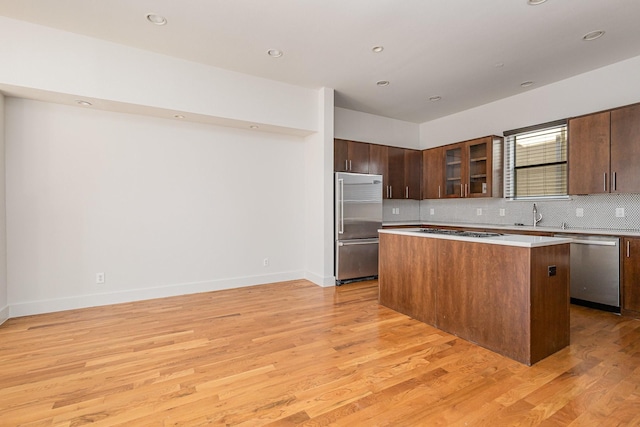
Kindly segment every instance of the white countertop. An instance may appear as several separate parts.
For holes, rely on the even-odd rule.
[[[527,235],[505,234],[499,236],[483,237],[476,237],[441,234],[433,234],[420,232],[418,228],[404,228],[402,229],[385,229],[379,230],[379,233],[386,234],[392,234],[428,238],[433,238],[471,242],[511,246],[526,247],[531,248],[536,247],[571,243],[572,239],[568,238],[564,238],[540,236]]]
[[[535,227],[528,225],[520,226],[512,224],[492,224],[470,223],[431,222],[415,221],[402,221],[394,222],[383,222],[383,226],[413,226],[417,227],[424,226],[443,226],[467,228],[478,229],[496,230],[496,232],[502,232],[509,229],[509,232],[517,232],[517,230],[564,234],[583,234],[613,236],[619,236],[640,237],[640,230],[593,229],[568,228],[539,226]]]

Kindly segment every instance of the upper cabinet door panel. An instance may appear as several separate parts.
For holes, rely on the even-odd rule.
[[[369,173],[383,176],[383,185],[382,189],[383,193],[383,198],[385,199],[389,198],[389,193],[388,188],[389,184],[388,179],[388,147],[383,145],[371,144],[370,147]]]
[[[463,143],[462,143],[449,146],[445,149],[444,156],[445,180],[444,197],[448,197],[459,198],[464,197],[464,184],[466,181],[464,164],[466,163],[466,157]]]
[[[420,200],[421,198],[421,186],[422,164],[422,155],[421,151],[409,149],[405,149],[405,198],[409,199]]]
[[[334,139],[334,171],[339,172],[348,172],[348,141],[339,139]]]
[[[444,177],[443,174],[443,167],[444,163],[443,156],[443,151],[442,147],[432,148],[433,149],[424,150],[423,155],[423,199],[438,199],[442,197],[442,190]]]
[[[388,147],[388,169],[389,199],[404,199],[405,197],[404,179],[405,169],[405,157],[403,148],[393,147]]]
[[[612,178],[611,187],[611,192],[620,193],[640,193],[640,105],[637,104],[611,111],[611,172]]]
[[[350,141],[349,146],[349,152],[350,172],[359,173],[369,173],[369,166],[370,144]]]
[[[370,144],[352,141],[338,139],[334,139],[334,171],[339,172],[369,173],[369,148]]]
[[[466,197],[486,197],[491,196],[492,182],[492,137],[487,137],[467,143],[468,157],[468,181],[466,189]]]
[[[610,150],[610,111],[569,119],[568,164],[569,168],[568,190],[569,194],[593,194],[609,192],[611,176],[609,172]]]

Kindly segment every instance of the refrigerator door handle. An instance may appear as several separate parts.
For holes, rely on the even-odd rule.
[[[338,179],[338,180],[340,191],[339,199],[340,203],[340,228],[339,226],[338,234],[343,234],[344,232],[344,179]]]
[[[340,241],[338,242],[338,246],[350,246],[361,245],[376,244],[380,243],[378,239],[366,239],[368,240],[356,241],[352,241],[346,242]]]

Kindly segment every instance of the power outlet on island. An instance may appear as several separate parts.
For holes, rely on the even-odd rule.
[[[582,208],[576,208],[576,217],[583,217],[584,215],[584,209]]]
[[[618,207],[620,208],[616,208],[615,213],[615,217],[620,218],[626,217],[625,216],[625,209],[622,207]]]
[[[482,208],[477,208],[476,210],[476,214],[477,216],[481,216],[482,214]]]

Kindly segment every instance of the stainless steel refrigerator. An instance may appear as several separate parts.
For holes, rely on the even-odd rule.
[[[377,277],[378,273],[378,231],[382,226],[382,175],[345,173],[335,173],[335,213],[334,217],[335,233],[335,278],[338,285],[358,279]]]

